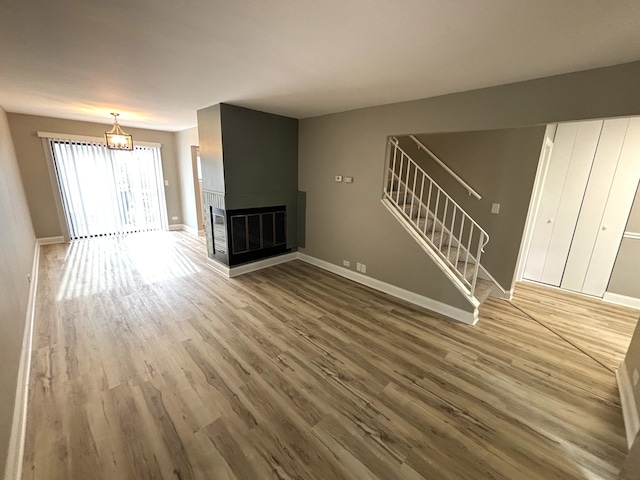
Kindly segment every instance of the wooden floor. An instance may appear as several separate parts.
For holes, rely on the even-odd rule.
[[[639,313],[528,285],[519,286],[513,303],[491,299],[483,306],[479,325],[472,327],[434,317],[427,312],[296,260],[229,280],[207,268],[201,241],[176,232],[43,246],[40,263],[24,479],[72,479],[322,479],[615,479],[626,450],[619,398],[612,370],[621,361]]]

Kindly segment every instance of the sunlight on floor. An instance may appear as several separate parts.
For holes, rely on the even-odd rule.
[[[96,238],[71,242],[65,256],[61,283],[57,297],[58,301],[65,300],[118,290],[128,289],[141,284],[150,284],[197,273],[201,270],[178,249],[175,238],[168,232],[148,232],[109,238]],[[135,270],[123,268],[124,264],[135,265]]]

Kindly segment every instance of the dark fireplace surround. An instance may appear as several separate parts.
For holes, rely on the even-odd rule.
[[[226,210],[210,206],[212,243],[213,247],[213,258],[230,267],[289,252],[286,245],[287,219],[286,205],[279,206]]]

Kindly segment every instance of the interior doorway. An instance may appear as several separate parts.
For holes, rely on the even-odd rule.
[[[191,146],[192,162],[192,167],[194,186],[195,200],[198,231],[200,235],[204,235],[204,220],[205,216],[203,198],[202,175],[202,168],[199,146]]]

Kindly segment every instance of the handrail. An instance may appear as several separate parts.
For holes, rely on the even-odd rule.
[[[474,296],[481,256],[489,240],[489,234],[402,149],[396,137],[389,137],[389,143],[393,147],[386,170],[385,178],[384,197],[399,209],[397,214],[404,218],[430,247],[441,263],[441,268],[445,268],[459,281],[458,286],[467,294]]]
[[[484,233],[487,239],[490,238],[488,234],[461,206],[441,187],[432,178],[425,170],[421,167],[403,150],[398,141],[396,137],[392,137],[392,142],[396,148],[402,152],[412,163],[414,167],[430,180],[435,185],[441,190],[442,194],[446,196],[457,208],[465,214],[474,225],[476,227],[483,233]]]
[[[430,150],[421,142],[413,135],[408,135],[416,144],[418,148],[424,150],[428,154],[448,173],[459,183],[468,191],[469,195],[473,195],[476,199],[480,200],[482,197],[469,185],[450,168]]]

